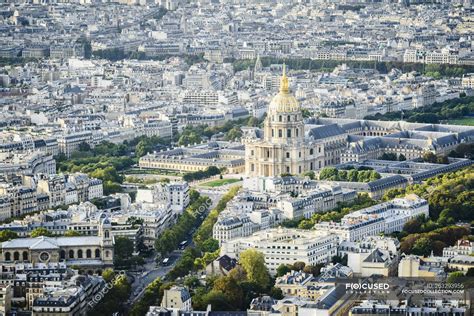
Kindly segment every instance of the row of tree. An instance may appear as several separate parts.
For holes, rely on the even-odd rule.
[[[167,229],[155,240],[155,249],[162,257],[166,257],[171,252],[177,248],[180,242],[188,238],[189,232],[200,224],[210,204],[210,199],[207,197],[201,196],[197,191],[191,190],[190,195],[190,204],[179,218],[174,226]]]
[[[411,234],[403,238],[400,245],[400,252],[407,254],[413,254],[421,256],[428,256],[432,253],[437,256],[441,256],[445,247],[454,245],[458,240],[469,235],[471,232],[470,228],[458,226],[449,226],[442,228],[436,229],[432,231],[424,233],[419,233]]]
[[[468,228],[474,221],[474,201],[474,167],[469,167],[458,171],[449,173],[428,179],[421,184],[414,184],[403,188],[390,190],[384,195],[383,199],[388,200],[398,197],[402,197],[408,194],[414,193],[428,201],[430,213],[428,217],[421,216],[411,220],[405,224],[402,232],[393,235],[401,240],[401,250],[407,254],[428,255],[432,252],[436,255],[441,255],[444,247],[452,245],[459,239],[470,234],[471,230]],[[460,222],[466,224],[454,226]]]
[[[211,262],[217,258],[219,254],[219,248],[218,241],[212,238],[212,229],[220,212],[224,210],[228,202],[237,194],[239,187],[235,186],[230,189],[219,201],[215,208],[210,211],[193,236],[193,240],[195,248],[188,248],[172,270],[169,272],[168,277],[173,280],[179,277],[184,277],[191,271],[196,271],[204,268]]]
[[[266,57],[261,57],[262,66],[267,67],[273,64],[281,64],[285,63],[290,69],[295,70],[328,71],[332,71],[336,67],[342,64],[345,64],[352,68],[364,68],[375,69],[384,74],[388,73],[393,69],[398,69],[405,73],[415,71],[433,77],[450,77],[454,76],[459,77],[463,75],[474,71],[474,66],[468,65],[461,65],[454,67],[451,65],[427,65],[419,63],[389,62],[365,61],[349,61],[327,60],[318,60],[307,58],[288,58]],[[231,62],[235,71],[240,71],[254,67],[255,63],[255,59],[243,59],[235,60],[226,60]]]
[[[334,167],[325,167],[320,171],[319,176],[319,180],[339,181],[362,182],[368,182],[376,180],[381,178],[380,174],[374,170],[359,170],[355,169],[347,170],[339,170]]]
[[[205,179],[211,177],[215,175],[221,174],[221,169],[220,169],[215,166],[209,166],[204,170],[200,170],[193,172],[185,173],[182,177],[184,181],[190,182]]]
[[[416,184],[410,185],[405,188],[394,189],[387,191],[384,195],[383,200],[389,200],[398,197],[402,197],[408,194],[413,193],[426,199],[429,203],[430,215],[430,220],[435,222],[441,227],[461,221],[464,222],[470,222],[474,221],[474,212],[471,211],[474,209],[474,167],[468,167],[461,170],[441,175],[428,179],[421,184]]]
[[[285,275],[289,272],[294,271],[302,271],[306,273],[311,274],[315,277],[319,276],[322,268],[326,265],[322,264],[312,265],[307,265],[303,262],[297,261],[299,262],[295,262],[292,264],[281,264],[277,269],[276,277],[280,277]]]
[[[395,153],[384,153],[379,157],[377,158],[380,160],[397,161],[405,161],[406,159],[405,155],[401,154],[397,156],[397,154]]]
[[[378,113],[375,115],[365,117],[365,119],[376,120],[399,121],[403,115],[403,119],[409,122],[430,123],[440,123],[440,121],[464,117],[474,112],[474,96],[469,96],[471,97],[457,98],[448,100],[441,102],[437,102],[433,104],[405,111],[403,113],[399,111],[382,114]]]
[[[128,299],[130,295],[131,291],[131,285],[126,275],[119,275],[111,269],[107,269],[103,271],[102,276],[107,284],[112,285],[108,291],[105,295],[93,308],[93,309],[87,312],[87,315],[94,316],[110,315],[119,314],[123,314],[126,310],[125,303]]]
[[[167,274],[166,278],[171,281],[165,283],[159,278],[148,285],[142,298],[134,304],[130,312],[131,316],[145,315],[150,305],[160,305],[164,290],[175,284],[175,280],[201,268],[204,262],[212,256],[212,260],[214,260],[219,247],[217,241],[212,239],[212,227],[217,219],[217,215],[225,208],[228,201],[232,199],[237,192],[239,188],[232,188],[218,203],[216,207],[208,214],[192,238],[196,247],[189,247],[185,249],[181,257],[176,263],[172,270]],[[178,234],[185,234],[190,231],[190,220],[184,220],[189,224],[181,224],[180,221],[183,216],[194,218],[204,216],[207,211],[203,211],[202,203],[197,203],[201,197],[196,192],[191,194],[191,200],[197,202],[192,202],[184,214],[178,219],[178,223],[169,232],[165,232],[156,243],[157,251],[166,254],[177,246],[179,241],[185,238],[164,237],[176,230]],[[164,249],[160,243],[168,244],[174,242],[173,246]],[[206,201],[206,207],[210,201]]]

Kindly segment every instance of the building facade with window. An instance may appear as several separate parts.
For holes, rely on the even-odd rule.
[[[28,263],[35,262],[49,263],[50,262],[64,262],[69,266],[75,266],[85,271],[92,272],[100,271],[104,268],[113,266],[113,238],[111,234],[112,227],[109,219],[105,217],[101,221],[98,236],[60,237],[53,237],[21,238],[11,240],[1,243],[0,263],[24,262]]]

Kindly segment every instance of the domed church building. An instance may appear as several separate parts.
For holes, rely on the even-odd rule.
[[[251,129],[247,130],[243,138],[243,142],[245,145],[245,172],[247,176],[279,176],[287,173],[297,175],[312,170],[317,170],[324,167],[324,148],[322,143],[318,143],[305,136],[305,132],[302,111],[296,99],[290,92],[288,78],[284,67],[280,83],[279,93],[272,100],[267,111],[267,116],[264,123],[263,136],[261,130],[255,129]]]

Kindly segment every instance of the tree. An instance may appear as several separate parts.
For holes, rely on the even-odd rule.
[[[255,116],[254,118],[253,116],[249,118],[247,122],[247,125],[253,127],[257,127],[259,123],[259,121]]]
[[[284,297],[283,293],[281,289],[277,287],[272,287],[270,291],[270,296],[273,298],[277,300],[280,300],[284,298]]]
[[[201,143],[202,140],[200,136],[194,132],[189,132],[191,133],[183,133],[179,139],[178,141],[178,145],[183,146],[183,145],[186,146],[192,144],[196,144]]]
[[[416,240],[413,246],[412,251],[413,254],[421,256],[429,256],[433,248],[432,241],[432,240],[427,237],[423,237]]]
[[[263,254],[255,249],[250,248],[245,250],[240,254],[240,258],[239,262],[243,268],[247,275],[248,280],[255,283],[259,285],[263,288],[267,288],[270,283],[270,276],[265,264],[265,259]]]
[[[242,133],[239,127],[235,127],[233,128],[227,132],[225,136],[225,140],[231,141],[236,140],[241,138],[242,134]]]
[[[107,269],[106,269],[102,272],[102,276],[106,282],[111,282],[113,279],[115,275],[115,273],[113,269],[109,268]]]
[[[116,237],[114,247],[114,264],[116,267],[129,268],[133,265],[138,265],[143,264],[143,259],[137,256],[133,256],[134,246],[133,241],[125,237]]]
[[[347,180],[351,182],[357,182],[358,178],[358,171],[354,169],[351,170],[350,169],[347,175]]]
[[[303,118],[308,118],[313,116],[313,113],[309,110],[305,108],[304,108],[300,111],[302,111]]]
[[[149,307],[153,305],[160,305],[162,296],[163,295],[160,290],[162,289],[163,284],[160,278],[157,278],[146,287],[144,293],[142,297],[138,302],[134,304],[131,310],[129,315],[134,316],[140,316],[145,315],[148,311]]]
[[[464,273],[460,271],[456,271],[454,272],[449,273],[447,280],[447,283],[463,283],[459,280],[464,278]]]
[[[277,268],[276,273],[277,271],[276,276],[279,277],[284,276],[286,274],[291,271],[291,269],[288,265],[284,264],[282,264]]]
[[[74,230],[69,230],[65,232],[64,235],[66,237],[73,237],[80,236],[82,235],[78,232]]]
[[[319,175],[319,179],[322,180],[331,180],[336,181],[338,176],[338,171],[336,168],[332,167],[324,167],[321,171]]]
[[[311,274],[316,277],[317,276],[320,274],[321,268],[325,265],[321,264],[316,264],[318,265],[306,265],[303,270],[306,273]]]
[[[113,287],[106,293],[104,297],[99,304],[96,304],[92,310],[88,312],[88,315],[98,316],[101,315],[111,315],[116,313],[121,314],[123,313],[124,307],[121,303],[126,302],[130,294],[131,290],[131,286],[126,276],[127,275],[119,275],[111,280]]]
[[[153,146],[148,142],[146,140],[142,140],[136,145],[135,150],[135,155],[138,157],[142,157],[144,156],[153,150]]]
[[[384,153],[378,158],[381,160],[385,160],[396,161],[397,159],[397,155],[393,153]]]
[[[398,158],[399,161],[406,161],[406,157],[402,154],[400,154]]]
[[[292,270],[298,271],[302,271],[304,268],[306,264],[304,262],[298,261],[296,262],[294,262],[291,268],[292,268]]]
[[[312,180],[316,179],[315,178],[315,174],[314,171],[310,170],[312,171],[308,171],[303,174],[303,176],[308,177]]]
[[[40,227],[35,229],[30,233],[30,237],[35,238],[40,236],[51,237],[54,235],[44,227]]]
[[[339,256],[335,255],[337,256],[333,256],[331,262],[335,264],[339,263],[343,265],[347,265],[348,256],[346,255],[342,256],[344,257]]]
[[[420,216],[418,217],[417,217],[407,221],[404,226],[403,229],[405,231],[410,234],[421,232],[421,227],[424,221],[424,217]]]
[[[371,171],[369,171],[369,181],[374,181],[381,178],[380,174],[377,172],[373,170]]]
[[[425,162],[435,163],[437,162],[437,158],[435,154],[429,151],[428,151],[424,153],[422,157]]]
[[[238,310],[244,308],[244,301],[243,303],[244,294],[238,282],[234,278],[227,276],[218,278],[213,285],[213,291],[225,293],[227,299],[233,306],[233,310]]]
[[[219,291],[211,290],[210,292],[204,295],[203,300],[205,303],[205,305],[211,305],[213,309],[221,311],[230,311],[234,309],[227,298],[226,294],[223,293]]]
[[[87,143],[85,142],[83,142],[79,144],[78,149],[79,151],[84,152],[89,152],[91,150],[91,146]]]
[[[211,238],[209,239],[208,239],[203,242],[201,250],[204,252],[214,252],[219,249],[219,244],[218,240]]]
[[[4,242],[9,240],[18,238],[18,234],[17,233],[10,230],[3,230],[1,231],[0,232],[0,242]]]

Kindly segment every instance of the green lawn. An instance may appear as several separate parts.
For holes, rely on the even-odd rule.
[[[448,120],[448,124],[463,125],[465,125],[474,126],[474,117],[465,117],[458,119]]]
[[[221,186],[237,182],[241,181],[238,179],[234,179],[230,178],[228,179],[220,179],[207,182],[203,183],[202,186],[215,187]]]

